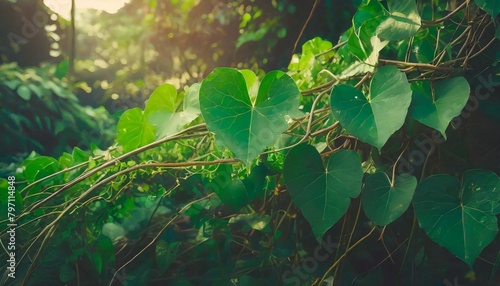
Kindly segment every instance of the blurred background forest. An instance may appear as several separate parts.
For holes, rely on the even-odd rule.
[[[198,0],[132,0],[114,13],[71,5],[71,1],[52,1],[50,7],[73,9],[68,15],[58,15],[41,0],[0,0],[0,98],[2,102],[0,113],[2,141],[0,147],[1,169],[8,170],[32,151],[45,155],[58,155],[75,147],[86,149],[91,142],[104,149],[111,144],[114,137],[116,122],[125,109],[141,106],[155,88],[164,83],[171,83],[179,89],[201,80],[216,66],[247,68],[260,72],[286,68],[294,51],[298,52],[305,41],[316,36],[336,42],[341,32],[348,28],[357,3],[353,1],[319,1],[308,23],[304,26],[313,8],[314,1],[290,0],[238,0],[234,1]]]

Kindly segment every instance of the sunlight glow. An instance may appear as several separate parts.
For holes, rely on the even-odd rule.
[[[93,8],[93,9],[105,11],[109,13],[115,13],[123,6],[131,0],[76,0],[75,3],[77,12],[87,8]],[[61,16],[65,18],[69,18],[70,14],[71,4],[71,0],[44,0],[44,3],[52,10],[57,13]]]

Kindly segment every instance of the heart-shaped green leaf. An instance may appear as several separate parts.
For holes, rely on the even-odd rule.
[[[373,221],[378,225],[384,226],[389,224],[401,216],[406,211],[410,204],[414,194],[417,185],[417,181],[415,177],[408,174],[403,174],[395,178],[394,186],[386,173],[376,173],[367,177],[362,191],[363,201],[363,208],[367,217]]]
[[[443,174],[431,176],[421,181],[418,186],[413,201],[415,212],[421,228],[426,232],[429,237],[447,249],[471,266],[481,252],[494,238],[499,230],[496,215],[500,210],[499,205],[500,199],[499,178],[495,173],[481,170],[471,170],[464,173],[462,183],[457,178]]]
[[[358,196],[361,190],[363,172],[361,166],[361,161],[359,155],[355,151],[347,150],[341,150],[333,153],[329,159],[325,170],[320,154],[312,145],[302,144],[292,149],[287,156],[285,160],[283,173],[288,190],[295,204],[299,207],[303,214],[310,224],[316,237],[321,238],[326,231],[330,228],[344,215],[348,208],[350,203],[350,199]]]
[[[376,147],[380,150],[392,134],[396,131],[403,125],[411,100],[412,91],[408,82],[405,74],[401,72],[394,66],[384,66],[377,71],[373,77],[370,87],[370,93],[369,97],[365,97],[362,92],[353,87],[341,84],[334,87],[331,93],[330,101],[332,110],[335,117],[347,131],[361,140],[370,144]]]
[[[413,93],[412,112],[412,117],[421,123],[437,130],[446,138],[446,129],[453,118],[459,115],[466,104],[470,93],[470,87],[466,79],[462,77],[456,77],[454,78],[441,80],[434,83],[432,91],[430,81],[426,81],[416,82],[412,84]]]
[[[165,84],[155,89],[148,100],[144,111],[144,115],[155,127],[156,138],[159,139],[171,135],[180,130],[183,126],[197,118],[200,114],[198,97],[200,85],[196,84],[192,85],[186,92],[183,100],[179,96],[175,87],[169,84]],[[182,110],[178,111],[180,108],[180,103],[182,103]]]
[[[288,128],[286,116],[298,109],[300,92],[292,79],[282,71],[275,71],[268,73],[263,79],[260,85],[257,96],[252,100],[247,88],[247,84],[242,73],[232,68],[215,68],[202,83],[199,96],[201,111],[209,130],[215,134],[217,139],[230,149],[236,157],[247,163],[256,157],[267,146],[273,145],[280,134]]]
[[[128,152],[152,142],[155,140],[155,128],[148,120],[140,108],[134,108],[124,112],[120,118],[117,127],[118,129],[117,140],[123,147],[123,152]]]

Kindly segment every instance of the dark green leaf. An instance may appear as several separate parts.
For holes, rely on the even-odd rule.
[[[417,185],[417,181],[415,177],[407,174],[403,174],[395,178],[394,186],[386,173],[376,173],[367,177],[362,191],[363,203],[363,208],[368,218],[372,220],[378,225],[384,226],[389,224],[401,216],[406,211],[410,204]]]
[[[435,82],[433,91],[429,81],[423,81],[412,84],[412,88],[414,92],[412,106],[412,117],[421,123],[437,130],[446,138],[446,130],[451,120],[455,117],[459,115],[466,104],[470,94],[470,87],[466,79],[462,77],[456,77],[454,78],[446,79]]]
[[[498,231],[498,223],[495,215],[499,212],[500,193],[498,176],[492,172],[480,170],[471,170],[464,173],[462,183],[456,178],[449,175],[442,174],[429,177],[420,182],[413,200],[414,209],[421,228],[425,231],[430,238],[449,250],[455,255],[471,266],[481,252],[494,238]]]
[[[369,96],[365,97],[362,92],[350,86],[342,84],[334,87],[332,91],[330,100],[333,113],[347,131],[361,140],[381,149],[392,134],[396,131],[403,125],[411,99],[411,90],[405,74],[401,72],[394,66],[386,66],[379,69],[375,74],[371,82]]]
[[[361,190],[361,186],[363,173],[359,156],[356,152],[349,150],[341,150],[332,154],[327,163],[326,168],[323,166],[323,162],[319,153],[313,146],[302,144],[292,149],[286,157],[283,173],[288,190],[294,202],[301,210],[303,214],[310,224],[316,237],[321,238],[325,232],[335,224],[346,212],[350,204],[350,199],[358,196]]]

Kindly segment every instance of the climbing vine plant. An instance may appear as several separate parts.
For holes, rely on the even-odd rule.
[[[500,211],[500,181],[495,169],[486,169],[469,162],[461,150],[471,148],[463,137],[474,112],[498,117],[498,111],[493,111],[498,61],[498,1],[384,1],[364,0],[352,20],[352,25],[335,44],[320,38],[310,39],[292,59],[287,71],[256,72],[223,67],[214,69],[202,82],[179,91],[167,84],[157,87],[143,108],[128,109],[118,121],[116,144],[104,150],[92,144],[87,151],[76,148],[56,159],[33,154],[19,166],[15,176],[0,180],[3,189],[14,189],[12,201],[2,192],[0,199],[5,209],[15,202],[15,219],[2,221],[2,241],[8,241],[13,222],[16,226],[15,281],[6,275],[5,283],[50,284],[149,285],[157,283],[172,285],[313,285],[384,285],[388,283],[419,285],[462,279],[483,285],[499,282],[498,215]],[[11,257],[5,246],[2,262]]]

